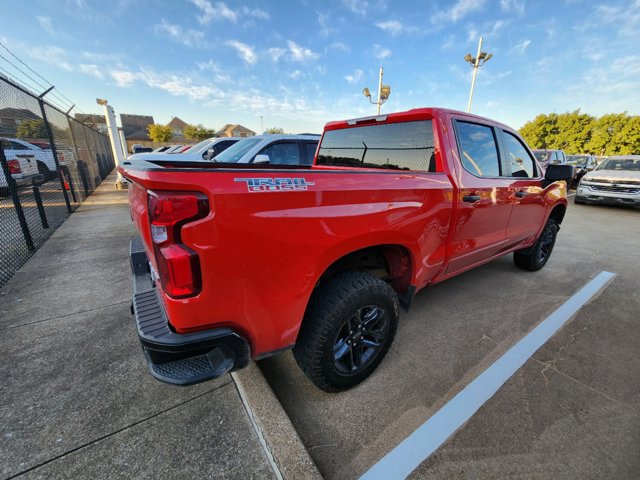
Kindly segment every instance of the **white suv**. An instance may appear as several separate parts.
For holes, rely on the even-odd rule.
[[[265,134],[245,138],[213,158],[213,161],[223,163],[268,163],[272,165],[312,165],[320,135],[306,134],[297,135],[277,134]]]

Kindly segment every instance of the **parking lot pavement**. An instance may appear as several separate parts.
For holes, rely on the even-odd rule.
[[[129,308],[131,298],[128,257],[128,241],[135,233],[129,217],[126,191],[113,191],[113,178],[109,178],[54,234],[51,238],[0,291],[0,427],[0,478],[274,478],[274,472],[249,418],[236,387],[230,376],[188,388],[170,386],[154,380],[146,369]]]
[[[535,326],[601,271],[615,272],[615,279],[527,361],[523,367],[459,430],[412,473],[411,478],[636,478],[640,467],[640,335],[638,327],[640,307],[640,258],[637,253],[640,234],[640,213],[632,210],[593,206],[576,206],[571,203],[563,224],[551,260],[543,270],[534,273],[517,270],[509,256],[422,291],[416,297],[410,312],[403,314],[393,347],[377,371],[360,386],[340,394],[327,394],[315,389],[299,370],[290,352],[260,362],[260,366],[325,478],[357,478],[399,444]]]

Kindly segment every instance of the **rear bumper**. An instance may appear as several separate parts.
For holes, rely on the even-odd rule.
[[[249,344],[244,338],[229,328],[218,328],[194,333],[180,334],[172,330],[149,271],[148,260],[142,244],[141,237],[132,239],[130,246],[130,259],[132,271],[133,289],[132,312],[135,318],[138,335],[151,374],[160,381],[178,385],[189,385],[216,378],[226,373],[245,367],[248,363],[250,355]]]

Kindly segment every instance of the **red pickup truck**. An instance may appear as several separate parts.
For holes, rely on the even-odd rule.
[[[245,366],[250,358],[260,359],[291,348],[299,365],[315,385],[326,391],[344,390],[364,380],[379,364],[391,345],[398,324],[399,306],[408,307],[417,291],[513,251],[516,266],[532,271],[542,268],[548,260],[566,210],[566,181],[572,177],[572,166],[550,165],[544,177],[530,149],[515,130],[486,118],[446,109],[427,108],[326,124],[312,166],[269,164],[262,155],[257,163],[175,162],[165,160],[125,163],[120,172],[128,179],[131,215],[141,236],[132,241],[130,254],[135,288],[132,311],[150,371],[158,379],[175,384],[193,384]]]

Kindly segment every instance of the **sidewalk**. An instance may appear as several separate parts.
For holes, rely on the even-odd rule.
[[[126,191],[113,190],[113,174],[96,191],[52,236],[49,240],[0,291],[0,374],[3,382],[0,397],[0,478],[276,478],[275,473],[260,442],[231,375],[185,389],[155,381],[147,371],[130,311],[131,292],[128,242],[136,233],[130,220]]]

